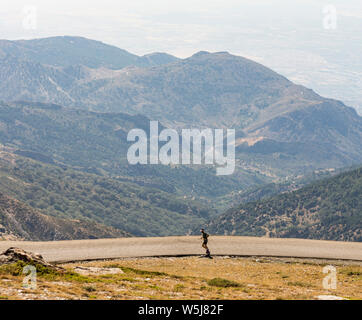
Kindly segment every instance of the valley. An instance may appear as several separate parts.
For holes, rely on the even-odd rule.
[[[272,70],[251,60],[224,52],[199,52],[186,59],[179,59],[166,54],[153,54],[141,57],[97,41],[76,37],[55,37],[28,41],[0,41],[0,95],[0,192],[28,212],[68,222],[74,220],[114,229],[111,233],[102,234],[92,229],[90,237],[107,237],[118,232],[130,236],[156,236],[189,235],[206,225],[216,234],[228,234],[360,241],[359,191],[352,198],[346,197],[334,207],[322,207],[318,204],[310,210],[295,208],[295,196],[302,187],[313,189],[315,181],[358,168],[362,162],[362,119],[356,112],[339,101],[322,97],[309,89],[295,84]],[[126,158],[131,143],[127,141],[127,135],[133,128],[149,132],[151,120],[159,122],[158,134],[167,128],[177,130],[192,128],[236,128],[236,154],[234,175],[217,176],[215,165],[131,165]],[[6,208],[2,217],[8,225],[2,237],[32,240],[37,239],[9,221],[11,208]],[[249,222],[237,229],[227,217],[240,205],[245,207]],[[300,207],[309,208],[312,194],[296,201]],[[332,221],[338,224],[327,229],[317,226],[320,221]],[[41,239],[63,239],[61,233]],[[323,193],[324,199],[316,201],[329,202],[329,194]],[[69,239],[82,239],[84,235],[71,236],[67,234]],[[265,208],[272,202],[272,211]]]

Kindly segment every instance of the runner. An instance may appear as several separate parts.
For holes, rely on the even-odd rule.
[[[206,250],[206,254],[205,257],[211,258],[210,250],[209,249],[207,245],[208,244],[208,240],[209,234],[208,234],[203,230],[205,229],[201,229],[200,231],[202,235],[201,240],[202,238],[203,242],[202,247]]]

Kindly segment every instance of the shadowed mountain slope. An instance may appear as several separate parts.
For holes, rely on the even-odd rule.
[[[362,241],[362,167],[312,184],[291,193],[286,193],[264,200],[247,203],[231,209],[208,224],[209,232],[217,234],[248,235],[259,236],[301,238],[352,241]]]

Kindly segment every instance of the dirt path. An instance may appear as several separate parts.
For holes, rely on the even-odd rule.
[[[199,255],[205,253],[201,246],[201,241],[199,237],[167,237],[163,238],[133,238],[90,240],[44,242],[28,242],[0,241],[0,252],[12,247],[17,247],[42,254],[47,261],[54,262],[59,262],[136,257]],[[293,239],[277,239],[246,237],[215,237],[210,238],[209,246],[213,255],[248,256],[265,256],[311,258],[336,259],[362,261],[362,243],[309,240]]]

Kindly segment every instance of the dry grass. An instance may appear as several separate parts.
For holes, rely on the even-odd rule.
[[[81,267],[118,268],[124,272],[116,274],[80,275],[72,271],[80,263],[63,265],[69,272],[65,274],[38,274],[38,285],[36,290],[22,288],[23,275],[15,275],[0,266],[0,299],[174,299],[314,299],[319,295],[334,295],[351,299],[362,299],[362,265],[337,265],[338,279],[338,285],[336,290],[325,290],[322,286],[322,280],[326,276],[322,271],[324,264],[313,262],[270,259],[235,258],[216,258],[212,260],[193,257],[189,258],[153,258],[121,260],[117,261],[82,263]]]

